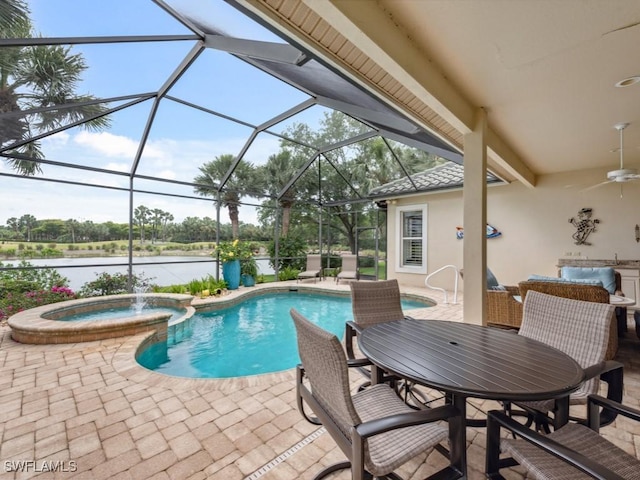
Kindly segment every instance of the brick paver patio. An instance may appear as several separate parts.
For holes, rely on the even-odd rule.
[[[0,478],[149,479],[309,479],[323,466],[342,458],[342,454],[323,430],[304,421],[296,409],[293,371],[245,379],[217,380],[179,379],[147,371],[135,363],[134,352],[145,335],[68,345],[23,345],[12,341],[8,326],[1,326],[0,334]],[[631,327],[621,343],[617,360],[625,362],[625,404],[640,407],[640,343]],[[632,454],[640,457],[640,426],[621,419],[601,431],[605,436]],[[469,479],[483,479],[485,435],[483,429],[469,429]],[[399,472],[406,478],[420,478],[440,468],[446,460],[435,452],[403,467]],[[461,305],[439,305],[428,309],[412,310],[414,317],[461,320]],[[325,288],[349,289],[348,285],[335,285],[331,279],[316,284]],[[406,289],[439,300],[441,294],[423,289]],[[494,407],[490,402],[473,402],[482,411]],[[521,479],[522,475],[515,469],[508,473],[509,477]],[[333,478],[349,478],[343,473]]]

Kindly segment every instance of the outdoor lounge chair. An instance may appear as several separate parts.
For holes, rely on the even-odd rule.
[[[339,283],[339,281],[344,279],[349,280],[357,280],[359,277],[357,261],[357,255],[353,254],[344,254],[340,257],[342,258],[342,263],[340,272],[336,277],[336,283]]]
[[[581,301],[554,296],[530,290],[525,299],[523,321],[518,334],[547,344],[569,355],[585,370],[585,380],[581,387],[570,395],[570,405],[586,404],[588,395],[598,393],[599,381],[603,380],[608,383],[608,398],[618,402],[622,401],[622,387],[623,367],[621,363],[605,359],[615,307],[609,304]],[[525,412],[514,412],[509,403],[505,403],[505,409],[513,414],[524,413],[528,416],[528,424],[535,422],[537,428],[548,430],[551,423],[549,416],[556,408],[555,400],[541,400],[543,401],[517,403]],[[611,423],[615,417],[609,417],[610,413],[603,413],[602,426]]]
[[[307,255],[306,266],[306,270],[298,274],[297,279],[299,281],[302,279],[314,278],[314,281],[321,277],[322,270],[321,263],[321,255],[317,254]]]
[[[501,479],[500,468],[514,465],[516,462],[527,470],[527,478],[544,479],[560,479],[595,478],[603,480],[630,479],[640,480],[640,460],[611,443],[598,434],[600,423],[599,407],[603,407],[607,410],[640,422],[640,410],[630,408],[597,395],[591,395],[588,399],[588,426],[574,423],[569,423],[548,435],[542,435],[523,426],[499,411],[490,411],[488,415],[487,430],[486,475],[492,479]],[[501,426],[513,434],[514,438],[500,438]],[[501,452],[508,454],[510,458],[499,458]]]
[[[309,321],[293,308],[290,313],[295,325],[301,363],[297,368],[296,390],[298,406],[302,415],[311,423],[323,425],[342,451],[348,460],[327,467],[314,477],[318,479],[338,470],[351,468],[351,479],[360,480],[371,476],[380,477],[388,475],[408,461],[435,448],[442,449],[441,442],[446,441],[456,428],[464,428],[459,411],[451,405],[425,410],[415,410],[406,405],[387,384],[377,384],[351,396],[347,359],[343,348],[337,337]],[[463,468],[449,464],[432,476],[440,479],[461,477]],[[304,410],[305,402],[318,418],[309,417]],[[448,428],[439,422],[450,419]]]

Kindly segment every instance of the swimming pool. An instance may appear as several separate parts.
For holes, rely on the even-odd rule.
[[[276,372],[293,368],[299,361],[295,330],[288,311],[293,307],[315,323],[343,338],[345,322],[352,318],[350,298],[297,292],[288,292],[275,294],[266,294],[248,299],[237,305],[221,310],[196,314],[188,320],[180,339],[170,336],[167,340],[145,346],[137,355],[137,361],[146,368],[169,375],[193,378],[224,378],[245,376]],[[403,300],[403,309],[424,308],[430,305],[424,302]]]

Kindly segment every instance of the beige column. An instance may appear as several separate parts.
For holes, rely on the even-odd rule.
[[[481,108],[477,110],[473,131],[464,135],[464,169],[463,212],[464,241],[463,250],[464,282],[464,296],[463,311],[465,323],[486,324],[485,306],[486,276],[486,149],[487,125],[486,112]]]

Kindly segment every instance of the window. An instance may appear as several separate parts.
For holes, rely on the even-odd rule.
[[[398,252],[398,262],[397,269],[401,272],[426,273],[426,236],[427,210],[426,206],[407,206],[398,208],[397,221],[397,232],[399,233]]]

